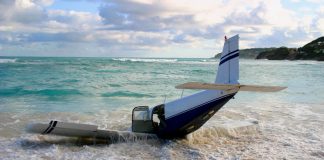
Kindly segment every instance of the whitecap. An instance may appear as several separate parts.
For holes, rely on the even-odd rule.
[[[0,59],[0,63],[12,63],[16,62],[16,59]]]
[[[123,62],[127,61],[134,62],[177,62],[177,59],[162,59],[146,58],[114,58],[111,60],[119,61],[123,61]]]

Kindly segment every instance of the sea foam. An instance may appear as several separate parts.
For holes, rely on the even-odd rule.
[[[16,59],[0,59],[0,63],[12,63],[16,62]]]
[[[175,62],[178,60],[176,59],[159,59],[143,58],[113,58],[112,60],[118,61],[122,61],[124,62],[128,61],[133,62]]]

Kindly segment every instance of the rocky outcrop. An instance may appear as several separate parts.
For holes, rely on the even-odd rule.
[[[282,47],[269,51],[262,52],[255,58],[258,59],[278,60],[313,60],[324,61],[324,37],[321,37],[311,42],[300,48],[292,48]]]
[[[298,54],[298,49],[294,48],[281,47],[270,51],[261,52],[259,55],[257,55],[256,59],[260,59],[277,60],[294,60]]]
[[[324,37],[321,37],[313,41],[298,49],[299,50],[299,54],[296,57],[296,59],[315,60],[324,61]]]

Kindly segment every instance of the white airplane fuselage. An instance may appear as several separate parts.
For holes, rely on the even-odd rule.
[[[147,131],[145,128],[141,128],[141,122],[137,120],[133,112],[133,122],[132,127],[134,132],[139,132],[154,133],[161,137],[166,138],[182,137],[198,129],[225,104],[236,94],[238,90],[232,90],[231,92],[227,92],[219,90],[205,90],[192,95],[187,96],[164,104],[149,108],[147,113],[148,117],[144,117],[143,126],[147,125]],[[215,83],[222,84],[238,84],[239,72],[239,37],[237,35],[225,40],[224,46],[217,73]],[[155,113],[159,119],[159,122],[154,122],[153,119]],[[146,121],[152,121],[152,127],[149,127],[150,124]]]

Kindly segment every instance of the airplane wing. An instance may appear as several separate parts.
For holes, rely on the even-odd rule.
[[[128,137],[130,139],[139,139],[142,137],[148,139],[152,139],[156,138],[156,134],[141,133],[137,133],[129,131],[102,130],[98,129],[98,126],[94,125],[84,124],[72,123],[60,122],[56,121],[52,121],[48,124],[40,123],[32,123],[27,125],[26,130],[29,133],[33,133],[47,135],[56,135],[69,137],[73,137],[94,138],[99,139],[127,141]]]
[[[192,82],[186,82],[188,83],[181,84],[176,86],[175,88],[180,89],[194,89],[213,90],[222,90],[227,91],[236,90],[243,91],[262,92],[278,92],[288,87],[274,86],[269,86],[251,85],[232,84],[220,84],[210,83]]]

